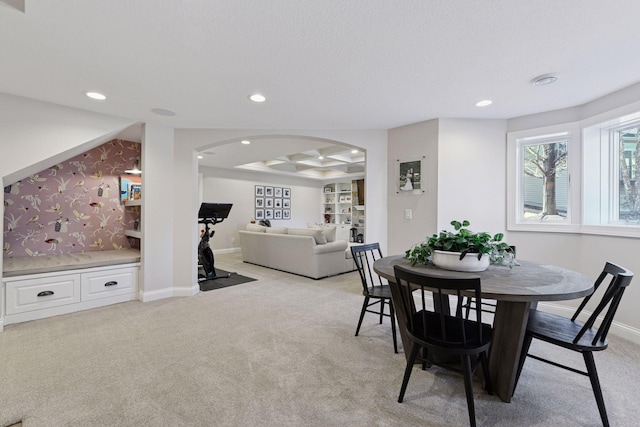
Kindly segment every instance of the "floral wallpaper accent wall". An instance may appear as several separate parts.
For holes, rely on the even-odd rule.
[[[124,235],[124,229],[134,229],[133,223],[139,218],[139,208],[125,208],[120,200],[119,179],[126,169],[130,169],[135,159],[140,159],[140,144],[122,140],[113,140],[4,188],[4,235],[3,258],[109,250],[140,246],[139,242]]]

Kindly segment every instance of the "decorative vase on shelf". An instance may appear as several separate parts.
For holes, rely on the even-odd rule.
[[[433,264],[440,268],[457,271],[470,272],[474,272],[483,271],[487,269],[490,263],[490,257],[488,254],[484,254],[478,259],[478,253],[468,253],[460,260],[461,252],[450,252],[437,250],[433,250],[432,259]]]

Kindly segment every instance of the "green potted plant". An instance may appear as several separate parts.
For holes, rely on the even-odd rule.
[[[429,237],[427,241],[416,245],[406,251],[405,257],[411,261],[412,265],[421,264],[426,264],[430,261],[442,268],[465,271],[481,271],[487,268],[490,263],[506,263],[512,268],[514,260],[513,250],[508,243],[502,241],[504,236],[501,232],[494,235],[484,232],[474,232],[467,228],[471,223],[467,220],[460,222],[455,220],[450,222],[454,229],[454,232],[444,230]],[[450,260],[451,256],[455,259]]]

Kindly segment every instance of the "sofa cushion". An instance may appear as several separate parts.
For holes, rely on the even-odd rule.
[[[246,229],[247,231],[260,232],[265,232],[268,227],[262,226],[263,225],[249,223],[248,225],[247,223]]]
[[[332,242],[336,240],[336,229],[337,231],[336,225],[330,224],[323,224],[307,223],[308,228],[313,229],[318,229],[322,230],[326,238],[327,242]]]
[[[292,228],[288,228],[288,234],[292,235],[309,236],[314,238],[316,244],[326,244],[327,240],[322,230],[318,229],[314,229]]]
[[[288,228],[286,227],[267,227],[266,229],[266,233],[269,234],[288,234]]]

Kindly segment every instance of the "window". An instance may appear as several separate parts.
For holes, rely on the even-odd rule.
[[[624,116],[588,119],[581,122],[512,133],[508,133],[508,190],[508,230],[549,231],[640,237],[640,112]]]
[[[640,175],[640,119],[628,117],[625,121],[615,120],[587,127],[583,131],[584,159],[584,193],[583,202],[585,215],[584,223],[587,228],[596,227],[613,230],[620,227],[637,229],[640,235],[640,184],[637,179]]]
[[[636,179],[638,168],[640,168],[640,128],[637,124],[630,128],[622,129],[613,131],[611,136],[614,149],[618,151],[619,155],[614,164],[619,170],[619,178],[614,193],[616,196],[617,201],[614,212],[614,220],[623,221],[630,223],[637,223],[640,218],[640,196],[639,192],[640,186]]]
[[[509,180],[509,228],[539,230],[564,228],[566,232],[574,222],[572,215],[577,210],[573,204],[575,198],[572,193],[570,183],[570,168],[578,163],[579,149],[573,141],[577,132],[568,130],[566,126],[560,133],[552,129],[540,130],[509,135],[509,176],[514,178]]]

